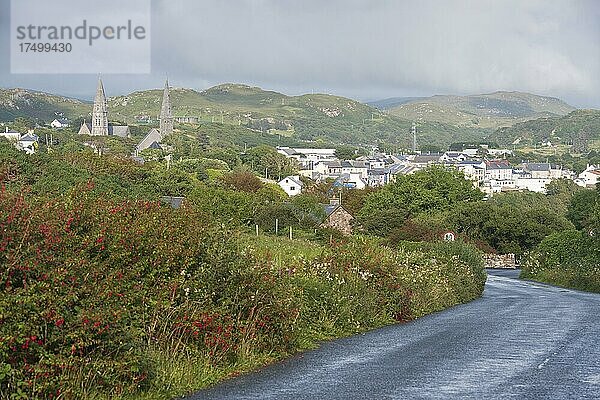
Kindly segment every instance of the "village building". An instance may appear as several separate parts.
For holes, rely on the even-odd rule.
[[[6,126],[4,131],[0,131],[0,136],[4,137],[5,138],[10,142],[15,143],[21,138],[22,134],[22,133],[19,132],[12,129],[10,129]]]
[[[60,129],[69,127],[70,126],[70,122],[67,119],[63,118],[56,118],[58,119],[54,119],[50,124],[51,127],[54,128]]]
[[[39,144],[39,137],[31,131],[26,134],[20,137],[16,144],[15,144],[18,149],[25,152],[25,153],[30,155],[35,153],[37,151]]]
[[[321,226],[325,228],[330,228],[335,229],[341,232],[346,235],[352,234],[353,228],[352,224],[354,217],[338,202],[334,200],[330,203],[332,204],[324,206],[327,216],[325,220]]]
[[[532,178],[537,179],[558,179],[564,176],[563,175],[562,168],[556,165],[553,165],[549,163],[523,163],[523,171],[527,174]]]
[[[320,161],[332,161],[337,160],[335,153],[335,149],[325,149],[303,148],[298,148],[282,147],[278,146],[276,149],[278,153],[290,158],[295,158],[303,169],[314,169],[314,166]]]
[[[304,185],[301,180],[299,176],[287,176],[277,183],[284,191],[289,197],[294,196],[300,194]]]
[[[587,187],[595,187],[597,183],[600,178],[600,167],[593,165],[588,165],[585,171],[579,174],[577,179],[574,182],[580,186]]]

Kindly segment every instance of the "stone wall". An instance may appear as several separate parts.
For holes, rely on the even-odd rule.
[[[504,269],[516,269],[517,267],[516,259],[514,254],[510,253],[510,254],[501,255],[493,254],[484,254],[484,264],[485,268]]]

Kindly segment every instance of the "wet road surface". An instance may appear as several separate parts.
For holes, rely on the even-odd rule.
[[[483,297],[475,301],[404,324],[386,327],[360,335],[325,343],[319,349],[305,353],[257,372],[236,378],[190,397],[197,400],[204,399],[600,399],[600,296],[517,280],[518,271],[490,271]]]

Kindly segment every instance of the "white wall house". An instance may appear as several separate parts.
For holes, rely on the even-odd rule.
[[[542,193],[546,193],[546,186],[553,180],[549,178],[538,178],[520,177],[516,177],[515,181],[517,189],[524,190],[528,190],[534,192]]]
[[[34,154],[38,147],[39,137],[33,133],[28,133],[24,135],[17,141],[16,146],[19,150],[24,151],[28,154]]]
[[[294,196],[300,194],[304,185],[301,181],[299,176],[287,176],[281,180],[278,184],[285,192],[289,196]]]
[[[61,128],[65,128],[70,126],[68,120],[62,118],[60,119],[54,119],[50,124],[51,127],[59,129]]]
[[[18,141],[21,137],[22,135],[20,132],[10,129],[6,126],[4,131],[0,131],[0,136],[4,137],[9,141],[14,143]]]
[[[335,149],[324,149],[302,148],[277,147],[277,152],[289,158],[293,158],[297,160],[303,169],[313,169],[315,164],[320,161],[329,160],[336,160]]]
[[[574,181],[579,185],[585,187],[591,187],[595,186],[600,178],[600,167],[593,165],[588,165],[585,171],[579,174],[577,179]]]

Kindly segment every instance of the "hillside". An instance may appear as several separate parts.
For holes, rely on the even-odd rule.
[[[285,137],[293,140],[337,144],[376,145],[383,144],[403,148],[411,147],[410,128],[413,121],[386,113],[352,99],[324,94],[311,94],[296,96],[289,96],[276,92],[239,84],[224,84],[200,91],[182,88],[172,88],[171,95],[174,115],[197,117],[201,125],[213,123],[238,126],[249,133],[272,134],[278,137]],[[0,90],[0,121],[11,121],[18,117],[27,117],[42,123],[50,122],[59,112],[74,121],[89,116],[91,105],[80,101],[50,94],[19,89]],[[162,98],[162,89],[152,89],[109,98],[110,120],[136,124],[156,124]],[[438,121],[423,121],[418,124],[418,143],[444,147],[453,142],[481,139],[492,131],[474,127],[464,128]]]
[[[22,117],[49,122],[62,113],[70,118],[78,118],[88,114],[91,109],[90,105],[79,100],[51,94],[18,88],[8,89],[0,89],[0,121],[11,121],[18,117]]]
[[[490,140],[503,144],[509,144],[516,143],[522,145],[532,145],[540,142],[544,140],[549,140],[555,143],[563,143],[570,144],[581,139],[587,140],[591,142],[600,140],[600,110],[575,110],[564,116],[557,116],[537,119],[515,124],[511,127],[501,128],[497,130],[490,136]]]
[[[449,124],[460,127],[498,128],[529,120],[538,118],[564,115],[574,110],[574,108],[557,98],[538,96],[533,94],[518,92],[496,92],[488,94],[461,96],[440,95],[408,102],[388,109],[391,114],[407,119],[424,122],[431,121]]]
[[[197,116],[203,123],[216,122],[244,126],[258,132],[270,132],[303,141],[318,141],[328,143],[375,144],[382,143],[405,147],[409,146],[411,121],[388,114],[354,100],[337,96],[322,94],[310,94],[298,96],[289,96],[276,92],[238,84],[223,84],[200,92],[189,89],[172,89],[171,96],[175,116]],[[162,90],[148,90],[112,98],[108,101],[112,118],[131,122],[144,118],[155,118],[159,111],[162,94]],[[479,129],[461,129],[447,124],[435,122],[426,122],[419,125],[419,143],[434,144],[444,146],[455,141],[477,139],[490,132]]]

